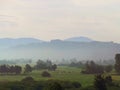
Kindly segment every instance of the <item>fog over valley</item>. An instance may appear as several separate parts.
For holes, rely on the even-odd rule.
[[[64,40],[60,40],[58,39],[49,41],[45,41],[33,38],[20,38],[16,39],[8,38],[4,38],[0,39],[0,58],[3,59],[17,59],[21,58],[38,59],[46,59],[59,60],[65,59],[69,60],[73,58],[75,58],[78,60],[105,60],[114,59],[114,56],[115,54],[120,52],[119,47],[120,49],[120,44],[118,43],[110,42],[106,42],[96,41],[86,37],[72,37],[74,38],[69,38]]]

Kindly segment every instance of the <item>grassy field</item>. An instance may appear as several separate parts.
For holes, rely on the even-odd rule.
[[[81,83],[83,87],[90,86],[93,84],[94,79],[94,75],[87,75],[79,73],[81,72],[81,69],[80,68],[68,67],[57,67],[59,68],[55,71],[50,71],[50,72],[52,76],[51,78],[45,78],[41,76],[41,73],[45,70],[35,71],[34,71],[26,75],[1,75],[0,77],[0,81],[2,82],[6,81],[4,82],[9,81],[19,81],[26,77],[27,76],[32,76],[35,80],[39,81],[44,80],[55,79],[59,80],[72,81],[77,81]],[[118,82],[120,82],[120,76],[116,75],[111,76],[114,78],[112,79]]]

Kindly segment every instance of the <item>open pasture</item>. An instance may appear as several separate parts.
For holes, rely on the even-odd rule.
[[[20,81],[24,78],[28,76],[34,77],[33,78],[37,81],[41,81],[53,79],[57,80],[72,81],[77,81],[81,83],[83,87],[89,86],[93,85],[94,79],[94,75],[87,74],[83,74],[79,73],[81,72],[81,69],[80,68],[68,67],[64,66],[60,66],[56,71],[48,71],[51,75],[51,77],[49,78],[43,77],[42,78],[41,73],[46,70],[38,70],[40,71],[35,70],[28,74],[14,75],[0,75],[0,82],[7,82],[12,81],[10,82],[15,81]],[[112,79],[118,82],[120,82],[120,76],[118,75],[113,75],[112,77],[114,78]]]

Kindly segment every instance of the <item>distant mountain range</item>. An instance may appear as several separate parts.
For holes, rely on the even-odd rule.
[[[14,46],[20,45],[24,45],[34,43],[40,43],[45,42],[47,41],[37,39],[35,38],[15,38],[17,39],[9,38],[0,38],[0,48],[4,48]],[[93,40],[86,37],[72,37],[74,38],[69,38],[64,40],[64,41],[77,42],[92,42]],[[57,39],[55,40],[50,40],[53,41],[63,41],[58,39]]]
[[[40,40],[35,38],[15,38],[17,39],[9,38],[0,38],[0,44],[7,44],[7,43],[15,45],[22,44],[34,43],[38,43],[45,42],[44,40]],[[63,41],[70,41],[73,42],[71,41],[76,42],[90,42],[95,41],[87,37],[73,37],[71,38],[66,39]],[[59,39],[58,38],[58,40],[59,40]],[[52,41],[52,40],[51,39],[51,41]]]
[[[91,60],[110,59],[114,59],[115,54],[120,52],[120,44],[111,42],[105,42],[95,41],[86,37],[73,37],[75,38],[64,39],[66,40],[62,40],[56,39],[58,40],[52,40],[48,42],[41,40],[33,38],[20,38],[16,39],[6,38],[0,39],[0,59],[9,59],[24,58],[41,59],[45,59],[49,58],[53,60],[60,60],[64,58],[64,59],[68,59],[75,58],[81,60]]]
[[[2,48],[6,47],[4,48],[18,45],[25,45],[23,44],[27,45],[25,44],[36,43],[40,43],[44,41],[38,39],[32,38],[19,38],[15,39],[9,38],[1,38],[0,41],[0,48]]]
[[[65,41],[69,41],[76,42],[90,42],[95,41],[87,37],[73,37],[71,38],[65,39]]]

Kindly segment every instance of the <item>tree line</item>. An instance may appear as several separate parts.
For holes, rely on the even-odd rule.
[[[47,69],[51,71],[55,71],[57,69],[57,65],[52,63],[50,60],[45,61],[41,60],[39,60],[36,62],[36,66],[35,64],[34,69],[39,70],[43,69]]]
[[[3,64],[5,65],[0,65],[0,73],[3,74],[20,74],[22,71],[22,67],[17,65],[13,65],[9,66],[11,65],[7,65]]]
[[[40,60],[39,59],[33,67],[29,64],[26,64],[23,70],[23,73],[26,74],[32,72],[34,70],[39,70],[46,69],[51,71],[55,71],[57,69],[57,65],[52,63],[50,60],[44,61]],[[14,65],[2,64],[4,65],[0,65],[0,74],[21,74],[22,72],[22,67],[18,65]]]
[[[113,66],[111,65],[104,65],[106,66],[97,64],[93,61],[87,61],[84,67],[85,67],[82,71],[82,73],[87,74],[103,74],[105,72],[109,73],[110,72],[113,70]]]

